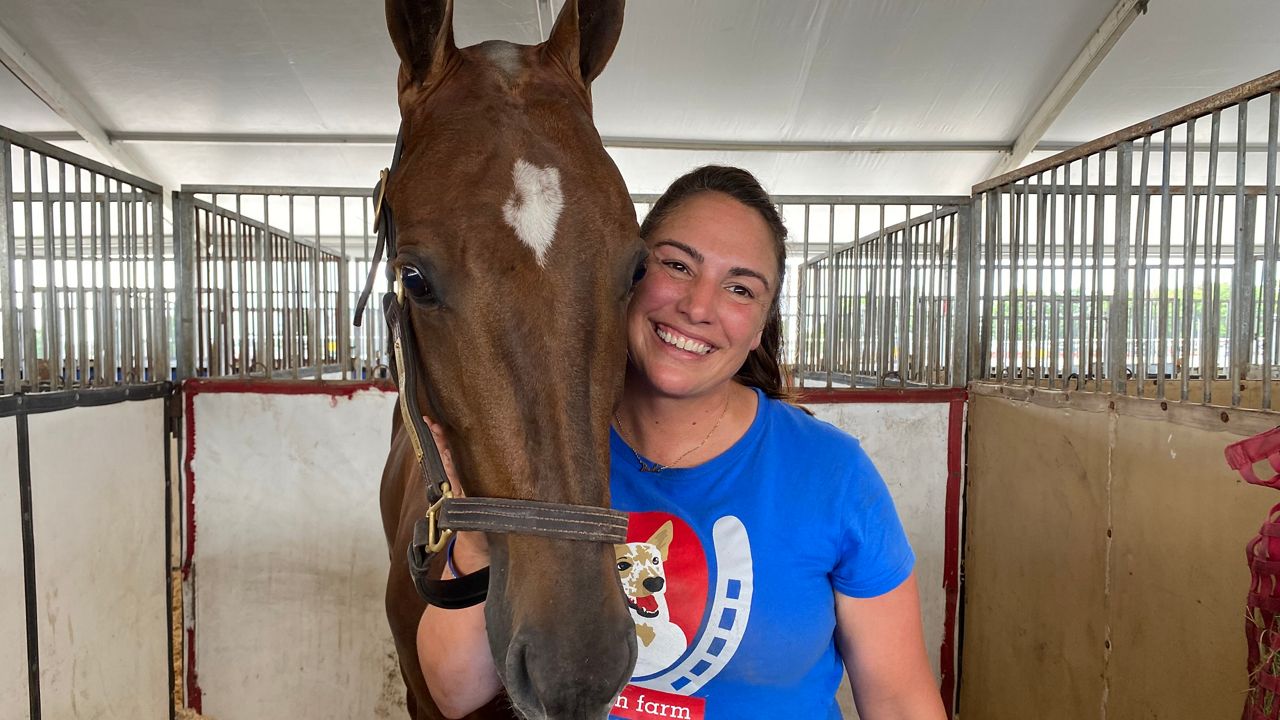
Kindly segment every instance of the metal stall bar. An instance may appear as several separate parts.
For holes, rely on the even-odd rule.
[[[288,368],[292,379],[300,379],[300,370],[305,361],[304,345],[305,341],[305,329],[301,316],[302,312],[296,307],[291,307],[289,315],[292,332],[288,334],[290,354]],[[305,308],[305,298],[301,276],[302,262],[301,249],[296,242],[287,242],[286,247],[290,257],[286,267],[290,277],[291,291],[288,295]],[[296,214],[295,200],[296,196],[291,194],[288,199],[288,229],[286,238],[290,240],[294,239]]]
[[[1211,403],[1213,382],[1216,378],[1217,340],[1217,294],[1218,282],[1216,253],[1220,246],[1220,234],[1215,232],[1215,212],[1218,206],[1218,199],[1215,189],[1217,177],[1220,141],[1220,110],[1215,110],[1211,117],[1211,131],[1208,167],[1204,235],[1204,274],[1206,286],[1203,295],[1200,372],[1202,380],[1201,402]],[[1214,314],[1211,323],[1210,310],[1210,300]]]
[[[1171,255],[1172,205],[1171,182],[1171,142],[1172,128],[1164,130],[1161,159],[1162,174],[1161,180],[1160,252],[1157,343],[1157,351],[1155,368],[1156,386],[1156,397],[1162,401],[1168,398],[1165,381],[1168,370],[1166,361],[1167,353],[1169,275],[1169,268]]]
[[[831,377],[836,361],[836,242],[835,223],[832,223],[832,232],[827,237],[827,324],[823,329],[824,347],[823,354],[826,358],[827,374],[827,388],[831,387]],[[836,210],[834,205],[827,205],[827,212],[834,219]]]
[[[1276,314],[1277,232],[1277,157],[1280,151],[1277,145],[1278,133],[1280,129],[1280,90],[1272,90],[1269,96],[1269,113],[1268,128],[1263,266],[1263,282],[1262,381],[1261,407],[1265,410],[1273,409],[1272,392],[1272,374],[1277,342]]]
[[[256,364],[269,376],[274,370],[271,339],[273,298],[271,242],[271,233],[267,230],[255,229],[254,238],[255,253],[258,259],[254,273],[255,283],[259,291],[256,299],[258,310],[255,326],[257,334],[255,346]],[[263,225],[269,229],[270,205],[271,195],[263,195]]]
[[[49,159],[41,157],[39,163],[40,191],[40,207],[43,226],[41,234],[43,241],[44,277],[44,290],[40,308],[42,337],[39,360],[44,360],[44,371],[40,380],[47,383],[50,390],[61,389],[61,374],[57,370],[59,354],[58,349],[60,333],[57,293],[57,252],[55,241],[53,195],[50,191],[49,168]],[[29,232],[35,232],[33,227]]]
[[[1126,141],[1119,144],[1117,158],[1117,183],[1121,189],[1115,205],[1115,229],[1116,241],[1113,253],[1114,273],[1113,289],[1108,322],[1109,333],[1108,342],[1110,372],[1113,392],[1125,394],[1127,388],[1126,377],[1126,354],[1129,301],[1130,225],[1130,188],[1132,180],[1132,141]]]
[[[34,270],[35,252],[33,200],[35,194],[32,190],[32,151],[28,148],[24,148],[23,159],[23,186],[29,199],[23,205],[23,213],[25,242],[23,256],[22,274],[23,302],[23,339],[25,366],[24,378],[27,386],[35,390],[39,390],[38,358],[36,339],[35,292]]]
[[[79,383],[84,384],[88,382],[90,367],[88,357],[89,340],[88,335],[88,315],[86,311],[86,280],[92,273],[92,258],[87,258],[85,253],[83,205],[85,201],[82,184],[82,171],[76,167],[74,186],[74,219],[76,271],[78,281],[76,288],[76,314],[77,338],[76,355],[79,361],[76,370]],[[162,317],[158,322],[164,322]]]
[[[1179,359],[1174,369],[1180,377],[1180,387],[1179,398],[1181,402],[1188,402],[1190,393],[1190,362],[1193,330],[1196,242],[1196,215],[1199,203],[1198,196],[1189,192],[1183,195],[1184,207],[1182,266],[1183,279],[1182,288],[1180,347]],[[1187,121],[1184,181],[1190,187],[1194,182],[1196,152],[1194,146],[1196,117]]]
[[[949,383],[952,387],[965,387],[970,379],[976,378],[977,372],[973,365],[978,355],[971,350],[970,333],[965,331],[971,326],[970,319],[974,317],[974,311],[976,295],[973,291],[975,279],[974,274],[977,267],[975,249],[973,245],[976,234],[974,230],[975,214],[973,205],[967,205],[960,208],[953,224],[954,287],[952,295],[954,312],[947,319],[947,330],[941,339],[945,343],[949,337],[951,344],[950,361],[948,365]]]
[[[350,350],[351,342],[351,324],[345,320],[351,315],[348,308],[349,278],[349,270],[347,254],[346,215],[346,198],[339,198],[339,251],[336,258],[337,268],[336,326],[338,355],[337,359],[343,380],[350,379],[353,373],[353,354]]]
[[[1139,397],[1144,396],[1146,391],[1146,369],[1149,344],[1147,337],[1147,323],[1148,263],[1150,244],[1151,193],[1148,185],[1151,159],[1151,136],[1143,137],[1141,154],[1136,226],[1134,230],[1136,243],[1136,260],[1134,272],[1132,294],[1124,301],[1132,303],[1132,324],[1130,330],[1131,347],[1128,356],[1136,359],[1135,375],[1137,379],[1135,386]]]
[[[1102,388],[1106,370],[1103,360],[1103,282],[1105,211],[1105,194],[1103,190],[1106,184],[1106,151],[1098,157],[1098,178],[1097,189],[1094,196],[1094,205],[1091,247],[1092,278],[1090,292],[1089,336],[1089,377],[1093,382],[1092,389],[1097,390]]]
[[[321,284],[320,262],[321,258],[320,218],[320,206],[319,197],[313,197],[315,230],[314,250],[309,253],[311,276],[311,326],[309,336],[312,362],[316,381],[323,379],[323,368],[324,364],[323,347],[322,305],[324,300]]]
[[[1252,243],[1256,198],[1251,196],[1247,203],[1245,193],[1247,156],[1246,144],[1248,112],[1247,101],[1242,101],[1236,105],[1237,113],[1236,181],[1235,204],[1236,223],[1232,270],[1232,289],[1229,316],[1229,378],[1231,382],[1231,406],[1238,407],[1241,401],[1241,379],[1247,375],[1253,326],[1249,319],[1253,298],[1252,272],[1253,268]]]
[[[993,331],[994,315],[993,300],[996,296],[994,282],[996,267],[996,251],[998,244],[999,200],[1000,194],[993,190],[982,194],[985,213],[983,227],[983,255],[982,259],[983,281],[980,295],[982,311],[978,351],[975,361],[981,363],[975,377],[983,379],[995,378],[991,362],[992,354],[991,340]]]
[[[166,319],[170,315],[167,311],[167,292],[165,279],[163,203],[157,201],[151,203],[151,216],[153,263],[152,267],[153,277],[151,285],[153,301],[152,320],[155,331],[155,350],[153,368],[159,368],[159,372],[153,372],[152,381],[173,381],[169,351],[169,334]]]
[[[17,253],[13,214],[14,202],[12,164],[13,146],[9,138],[0,137],[0,241],[4,246],[4,251],[0,258],[0,337],[0,350],[3,354],[3,377],[2,390],[4,394],[12,394],[20,388],[20,361],[21,353],[17,307]]]
[[[1071,164],[1067,164],[1063,166],[1064,218],[1064,292],[1062,333],[1063,337],[1063,361],[1061,379],[1061,389],[1067,389],[1068,379],[1078,370],[1073,359],[1075,340],[1073,319],[1074,285],[1073,280],[1076,220],[1076,202],[1071,183]]]
[[[233,325],[233,334],[238,337],[237,349],[238,359],[233,362],[233,371],[242,378],[247,378],[250,371],[249,351],[251,335],[249,331],[249,305],[248,268],[251,257],[246,248],[246,223],[236,221],[232,244],[232,250],[230,260],[234,265],[235,270],[234,285],[236,291],[234,305],[236,321]],[[243,194],[236,193],[234,197],[236,217],[243,217],[242,208]]]

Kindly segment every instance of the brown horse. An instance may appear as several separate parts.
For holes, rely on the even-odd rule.
[[[625,361],[624,311],[642,248],[630,198],[592,123],[590,83],[600,73],[618,41],[624,0],[567,0],[546,43],[532,47],[494,41],[458,50],[454,43],[450,0],[386,0],[387,22],[401,62],[399,76],[402,152],[386,193],[400,238],[391,266],[403,282],[421,376],[418,404],[443,425],[467,495],[608,507],[608,420],[620,393]],[[490,533],[491,569],[486,615],[490,647],[511,705],[525,718],[602,719],[629,676],[635,660],[634,629],[620,589],[611,547],[603,543]],[[404,555],[415,523],[427,507],[409,436],[398,415],[381,488],[382,516],[392,562],[385,600],[414,719],[440,718],[421,673],[414,635],[424,607],[408,575]],[[504,703],[494,703],[476,717],[511,716]]]

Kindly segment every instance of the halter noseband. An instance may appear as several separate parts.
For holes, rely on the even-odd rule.
[[[488,497],[455,497],[438,450],[418,404],[418,374],[425,371],[417,360],[411,315],[405,304],[403,283],[392,269],[390,261],[396,254],[396,234],[391,208],[385,197],[389,181],[398,166],[402,151],[402,135],[398,134],[391,167],[382,171],[374,192],[376,244],[366,284],[355,307],[354,324],[360,327],[378,267],[385,253],[387,261],[385,273],[394,290],[383,295],[382,301],[394,355],[393,366],[403,423],[408,429],[429,505],[425,517],[417,519],[408,551],[409,570],[418,593],[427,603],[451,610],[481,603],[487,595],[488,567],[455,580],[437,580],[428,576],[432,556],[444,549],[456,531],[523,534],[570,540],[615,544],[625,542],[628,514],[601,507]]]

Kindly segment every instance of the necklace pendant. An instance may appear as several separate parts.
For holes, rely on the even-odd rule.
[[[659,463],[649,463],[637,457],[640,471],[644,473],[660,473],[667,468]]]

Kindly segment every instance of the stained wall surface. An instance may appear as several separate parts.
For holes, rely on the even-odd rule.
[[[1243,549],[1280,495],[1242,482],[1224,463],[1223,448],[1244,436],[1216,419],[1219,411],[1189,407],[1181,416],[1201,422],[1172,421],[1156,402],[1088,403],[1059,402],[1057,406],[977,395],[971,398],[968,433],[964,622],[959,713],[968,719],[1116,717],[1222,718],[1239,716],[1245,687],[1244,598],[1250,580]]]
[[[0,655],[0,720],[29,720],[26,636],[25,587],[20,512],[18,473],[17,420],[13,417],[0,418],[0,520],[0,647],[5,649]]]
[[[160,720],[169,717],[169,622],[166,592],[168,560],[165,553],[164,399],[155,399],[29,415],[42,718],[130,718]]]
[[[819,419],[826,420],[857,437],[885,480],[917,557],[916,571],[919,587],[926,645],[935,676],[940,675],[940,663],[947,608],[943,580],[946,538],[945,528],[949,404],[944,403],[908,404],[861,403],[809,405]]]
[[[207,391],[194,395],[189,422],[194,424],[190,459],[195,525],[191,579],[196,680],[202,699],[202,713],[218,720],[300,717],[319,719],[405,718],[402,683],[383,607],[388,558],[379,518],[378,485],[389,441],[390,421],[396,395],[366,389],[349,396],[328,393],[299,395]]]

